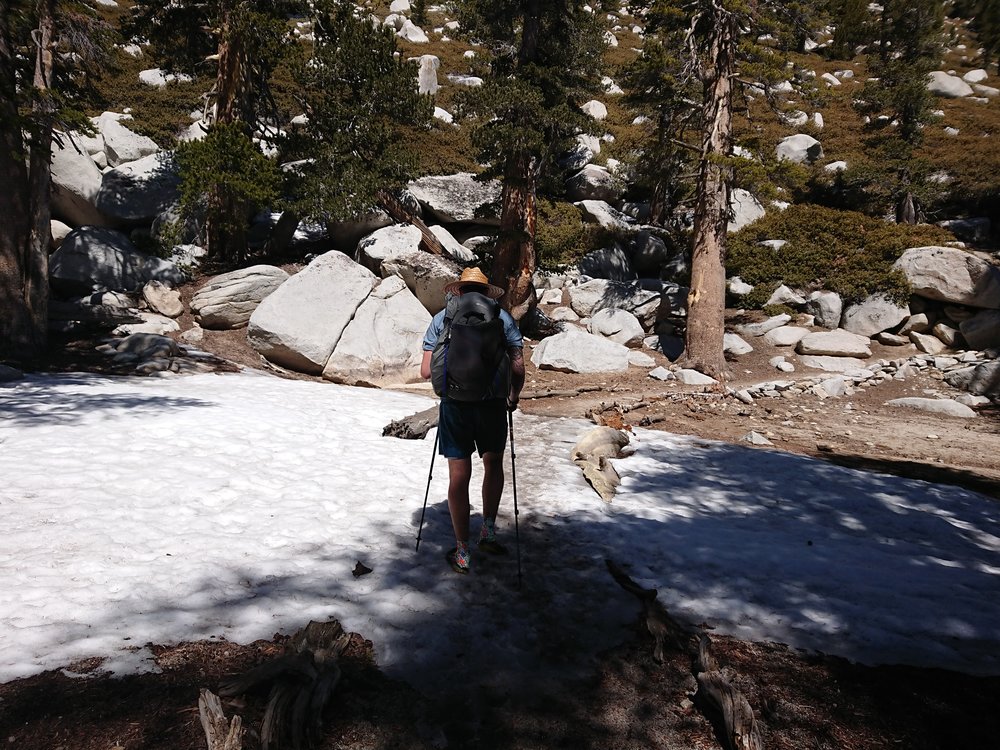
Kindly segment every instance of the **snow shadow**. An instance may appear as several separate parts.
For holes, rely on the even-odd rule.
[[[31,379],[0,385],[0,421],[25,428],[78,423],[99,412],[127,413],[130,418],[147,418],[174,410],[212,406],[210,402],[194,398],[174,397],[159,395],[142,395],[140,391],[124,394],[100,392],[102,386],[110,380],[86,374],[53,376],[33,383]],[[139,389],[142,382],[142,378],[133,378]]]

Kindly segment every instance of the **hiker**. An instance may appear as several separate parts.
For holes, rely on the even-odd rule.
[[[472,473],[472,452],[477,449],[483,462],[483,521],[478,540],[478,549],[491,554],[505,554],[506,550],[496,538],[495,523],[504,485],[502,462],[508,434],[508,411],[515,411],[524,381],[523,341],[514,319],[496,302],[505,291],[490,283],[478,267],[463,270],[459,280],[446,285],[447,307],[434,316],[423,339],[422,378],[432,380],[436,392],[441,398],[438,427],[439,454],[448,459],[449,473],[448,504],[456,540],[456,547],[448,552],[447,559],[456,572],[467,573],[470,565],[469,533],[470,517],[469,487]]]

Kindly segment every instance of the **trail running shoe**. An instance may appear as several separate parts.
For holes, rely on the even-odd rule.
[[[504,555],[508,553],[506,547],[497,540],[493,524],[487,521],[482,526],[478,542],[478,548],[483,552],[494,555]]]
[[[468,574],[470,567],[470,552],[467,544],[459,547],[453,548],[447,552],[446,558],[454,571],[463,574]]]

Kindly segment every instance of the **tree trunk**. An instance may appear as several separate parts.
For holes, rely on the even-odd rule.
[[[530,153],[523,151],[510,156],[505,169],[501,201],[502,205],[500,231],[490,276],[491,283],[503,288],[506,293],[501,299],[501,303],[518,323],[536,309],[537,299],[532,280],[536,265],[535,237],[537,216],[536,205],[536,164]],[[538,0],[531,0],[524,9],[520,46],[518,52],[518,68],[533,64],[538,56],[540,7]]]
[[[535,237],[537,213],[536,208],[536,183],[533,160],[528,153],[523,152],[510,159],[503,183],[500,231],[489,281],[507,291],[500,302],[518,322],[535,309],[537,301],[532,279],[536,263]]]
[[[725,268],[724,264],[728,222],[731,169],[722,161],[730,152],[732,125],[732,78],[734,71],[738,28],[735,15],[715,6],[702,73],[703,89],[703,127],[702,152],[694,217],[691,286],[688,298],[685,364],[719,380],[725,378],[725,362],[723,350],[725,300]]]
[[[14,61],[15,45],[10,36],[10,19],[6,2],[0,6],[0,178],[5,189],[0,192],[0,214],[5,218],[0,224],[0,356],[27,360],[45,348],[47,330],[49,217],[50,158],[52,135],[52,104],[49,90],[51,81],[54,14],[54,0],[39,0],[36,10],[40,24],[35,39],[37,46],[33,86],[36,90],[36,102],[33,109],[37,124],[29,147],[25,142],[24,124],[18,111]]]
[[[25,291],[36,349],[41,350],[46,346],[49,290],[48,269],[48,255],[51,238],[51,158],[55,110],[51,89],[53,66],[55,0],[40,0],[38,4],[39,24],[34,77],[35,101],[33,106],[36,126],[30,149],[29,165],[29,181],[30,231],[25,260]]]
[[[240,121],[246,123],[250,114],[247,99],[248,62],[244,40],[234,29],[237,24],[235,3],[231,1],[224,3],[221,11],[218,50],[218,65],[214,122],[220,124],[229,124]],[[209,211],[206,220],[206,249],[211,256],[233,262],[239,262],[245,257],[247,248],[246,206],[235,200],[229,192],[217,184],[210,191],[208,198]]]

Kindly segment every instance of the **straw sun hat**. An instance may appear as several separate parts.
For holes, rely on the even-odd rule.
[[[464,269],[459,279],[446,285],[444,289],[445,293],[457,294],[462,286],[475,284],[482,287],[481,293],[490,298],[494,299],[498,299],[504,294],[504,290],[497,286],[490,284],[487,278],[478,267]]]

